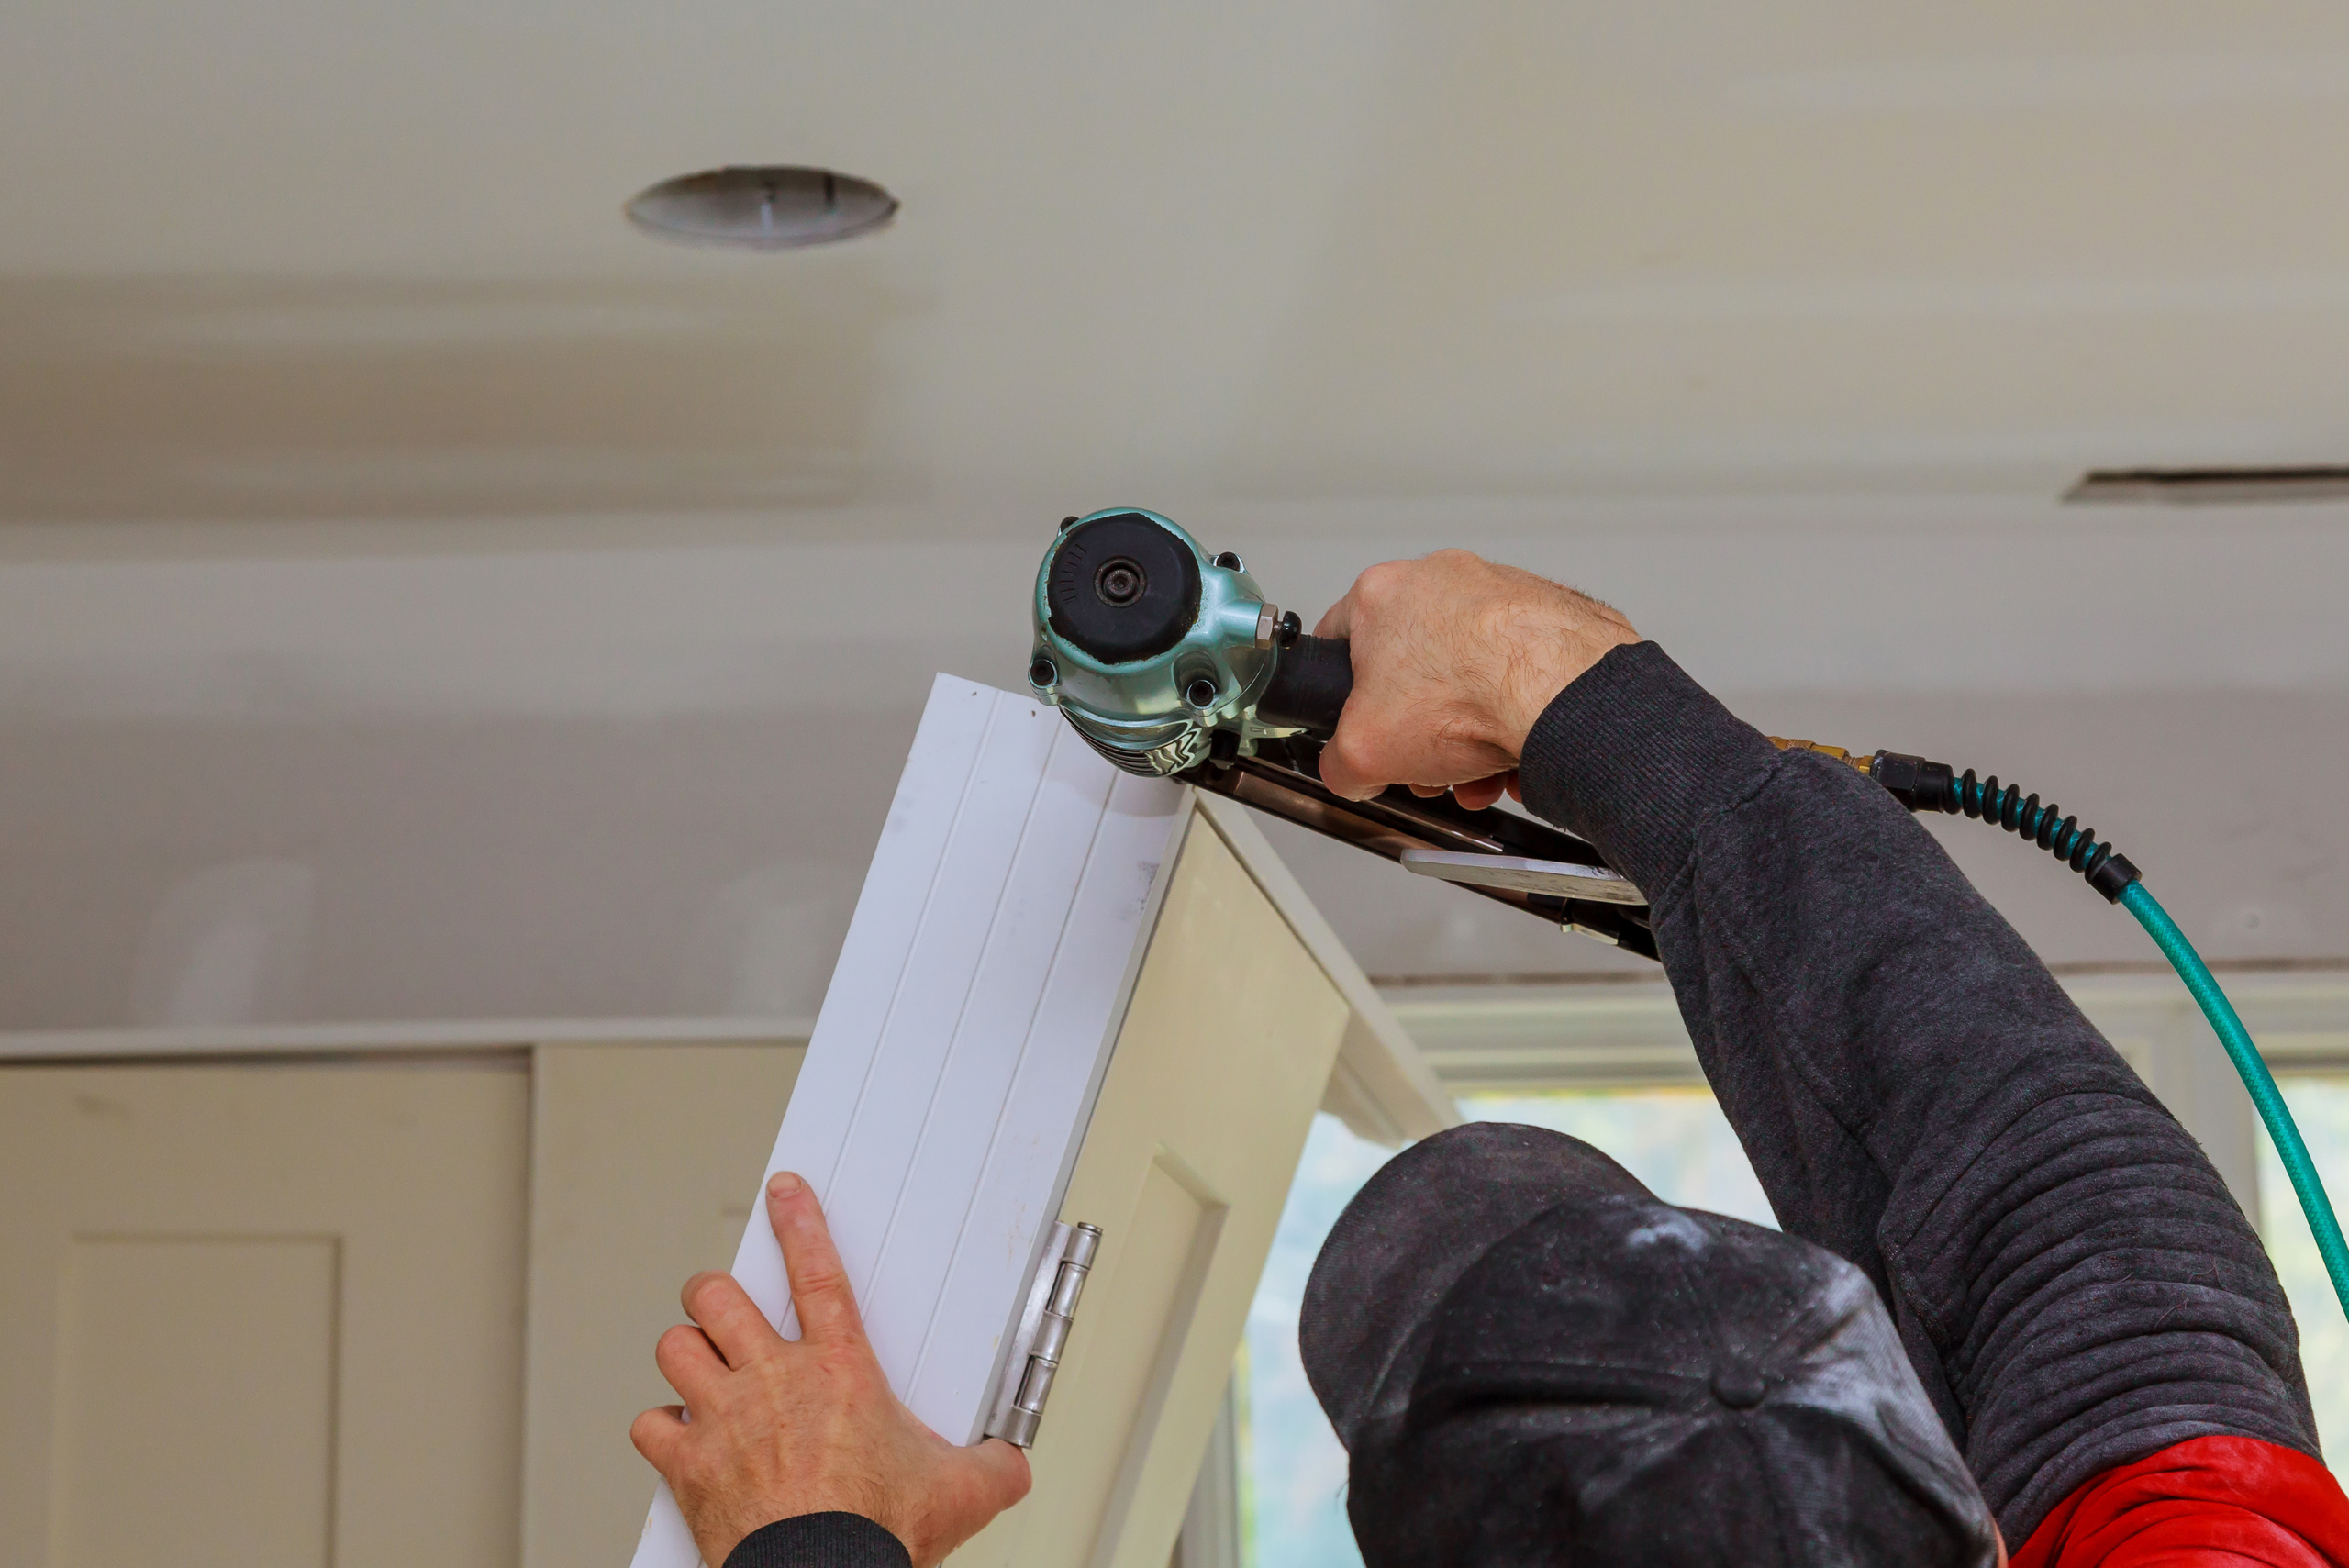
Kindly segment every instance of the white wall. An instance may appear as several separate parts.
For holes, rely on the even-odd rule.
[[[306,1020],[794,1015],[814,1006],[932,670],[1011,684],[1026,662],[1025,602],[1041,530],[1000,542],[701,545],[396,554],[229,553],[194,559],[0,562],[0,1027],[21,1029]],[[1241,547],[1278,598],[1317,609],[1367,562],[1457,539],[1603,592],[1764,728],[1854,745],[1914,750],[2020,779],[2113,836],[2217,958],[2323,961],[2349,955],[2338,781],[2349,768],[2349,624],[2332,600],[2349,573],[2349,530],[2329,510],[2216,517],[2111,513],[2024,519],[1888,508],[1874,521],[1822,504],[1809,525],[1751,507],[1730,528],[1681,514],[1426,517],[1406,531],[1383,506],[1360,528],[1288,511],[1188,515],[1216,543]],[[1367,970],[1389,976],[1546,974],[1632,962],[1359,855],[1275,828],[1274,836]],[[2137,931],[2045,857],[1975,823],[1947,822],[1944,840],[2050,958],[2065,964],[2151,959]]]

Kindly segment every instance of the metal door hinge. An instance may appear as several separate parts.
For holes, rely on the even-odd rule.
[[[1011,1351],[1008,1357],[985,1435],[998,1437],[1022,1448],[1031,1447],[1070,1331],[1075,1309],[1103,1233],[1097,1226],[1056,1222],[1029,1289]]]

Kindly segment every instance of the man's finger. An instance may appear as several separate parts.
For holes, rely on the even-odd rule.
[[[696,1323],[699,1325],[729,1367],[740,1368],[782,1343],[780,1335],[732,1275],[718,1271],[706,1271],[688,1279],[681,1294],[682,1306]]]
[[[665,1331],[655,1345],[655,1362],[662,1374],[687,1405],[707,1404],[728,1377],[728,1366],[702,1330],[690,1325],[677,1325]]]
[[[861,1325],[849,1280],[814,1195],[796,1173],[780,1172],[767,1185],[767,1203],[771,1222],[782,1249],[804,1343],[863,1338]]]
[[[1341,715],[1337,729],[1319,755],[1318,768],[1323,784],[1341,797],[1354,800],[1369,799],[1395,780],[1378,776],[1356,756],[1369,719],[1351,719]]]
[[[669,1406],[646,1410],[634,1418],[629,1435],[637,1451],[666,1478],[674,1473],[679,1449],[687,1432],[682,1407]]]
[[[1350,636],[1353,601],[1352,592],[1326,611],[1316,625],[1312,635],[1318,638],[1345,638]]]
[[[1483,810],[1496,804],[1505,790],[1505,775],[1494,775],[1485,779],[1467,782],[1454,787],[1453,795],[1464,809]]]

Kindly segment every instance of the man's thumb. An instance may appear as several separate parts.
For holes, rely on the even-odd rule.
[[[989,1438],[963,1451],[982,1491],[996,1512],[1012,1506],[1026,1496],[1033,1482],[1028,1453],[1023,1450],[1000,1439]]]

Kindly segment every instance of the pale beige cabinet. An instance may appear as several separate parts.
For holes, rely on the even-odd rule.
[[[496,1049],[400,1052],[395,1030],[360,1060],[321,1051],[123,1065],[0,1064],[0,1562],[27,1568],[423,1568],[621,1566],[636,1544],[651,1479],[625,1436],[636,1410],[671,1398],[649,1355],[686,1274],[729,1260],[804,1053],[797,1040],[533,1040]],[[1243,815],[1219,802],[1201,804],[1181,847],[1068,1187],[1062,1217],[1100,1224],[1106,1236],[1034,1454],[1036,1491],[955,1558],[972,1564],[1163,1565],[1174,1551],[1255,1283],[1313,1110],[1326,1102],[1389,1136],[1426,1132],[1446,1118],[1442,1094]]]
[[[0,1068],[0,1560],[27,1568],[299,1568],[512,1562],[518,1518],[530,1078],[519,1059],[434,1067],[237,1065]]]

